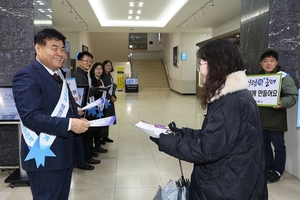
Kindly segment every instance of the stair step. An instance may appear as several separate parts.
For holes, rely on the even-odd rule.
[[[146,59],[144,60],[132,60],[133,66],[135,69],[136,67],[138,72],[139,86],[139,90],[169,90],[169,85],[164,67],[164,65],[161,59],[154,59],[152,60]]]

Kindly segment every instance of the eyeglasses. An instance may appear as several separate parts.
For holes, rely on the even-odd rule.
[[[201,63],[200,61],[198,64],[198,71],[200,71],[200,66],[203,65],[207,64],[207,62]]]
[[[85,60],[80,60],[83,61],[88,64],[88,63],[93,64],[94,62],[95,61]]]

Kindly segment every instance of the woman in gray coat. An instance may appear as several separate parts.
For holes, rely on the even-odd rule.
[[[199,62],[199,70],[203,77],[204,81],[204,86],[201,98],[201,105],[203,109],[208,109],[201,129],[182,128],[182,129],[177,128],[174,122],[170,123],[169,128],[177,134],[160,134],[160,138],[149,138],[158,144],[159,150],[177,158],[189,162],[194,163],[189,194],[191,200],[206,200],[229,199],[239,200],[244,199],[259,200],[268,199],[267,185],[264,174],[265,170],[264,157],[263,138],[258,106],[252,96],[247,89],[248,83],[245,73],[245,66],[241,55],[237,47],[229,41],[224,39],[220,39],[209,42],[198,50],[197,55]]]

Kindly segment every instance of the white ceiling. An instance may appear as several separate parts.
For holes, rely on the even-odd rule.
[[[208,30],[221,24],[235,17],[240,16],[241,0],[213,0],[215,6],[211,8],[209,0],[188,0],[186,4],[178,11],[164,27],[139,27],[135,26],[125,27],[105,27],[101,26],[88,0],[67,0],[70,4],[88,26],[88,30],[75,19],[77,14],[70,14],[69,12],[71,8],[69,5],[63,7],[61,4],[63,0],[53,0],[52,3],[53,27],[60,31],[80,32],[84,31],[93,32],[123,32],[156,33],[160,32],[162,33],[185,32],[195,32],[203,30]],[[129,1],[138,2],[137,0],[97,0],[100,2],[105,2],[102,11],[98,11],[105,15],[112,20],[128,20]],[[184,1],[182,0],[139,0],[143,2],[145,7],[141,8],[142,12],[140,20],[145,20],[149,21],[158,19],[171,3],[175,1]],[[187,25],[180,30],[177,27],[186,21]],[[197,11],[203,7],[204,14],[200,15]],[[192,21],[191,16],[195,13],[196,20]],[[96,0],[90,0],[93,1],[98,1]]]

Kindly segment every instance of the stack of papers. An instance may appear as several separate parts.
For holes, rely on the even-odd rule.
[[[144,121],[141,121],[135,124],[135,126],[139,128],[149,135],[156,138],[159,138],[159,136],[161,133],[165,133],[166,134],[170,133],[170,131],[166,126],[157,124],[151,124]]]

